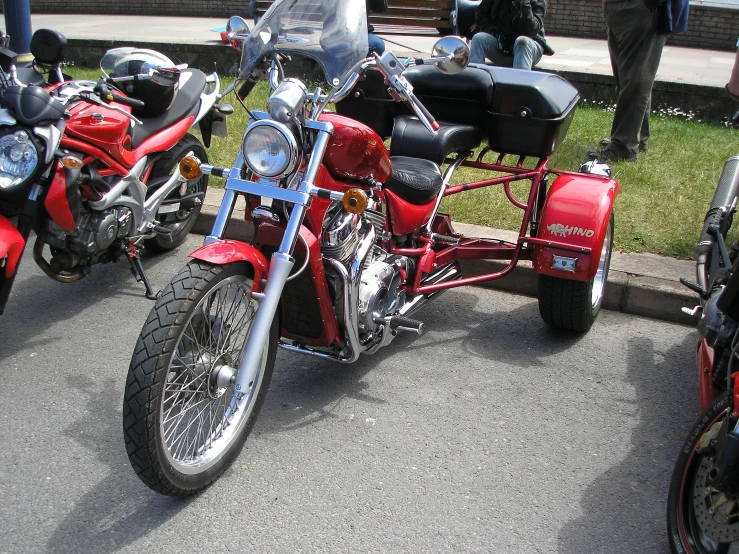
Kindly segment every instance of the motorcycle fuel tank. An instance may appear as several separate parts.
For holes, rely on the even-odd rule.
[[[72,116],[67,123],[65,132],[69,135],[100,146],[106,151],[110,151],[113,146],[117,147],[124,143],[131,120],[123,114],[103,107],[82,102],[68,109]],[[130,108],[117,104],[115,105],[129,111]]]
[[[330,123],[335,127],[324,156],[324,163],[335,178],[365,181],[375,180],[381,183],[385,183],[392,173],[390,155],[381,138],[374,130],[362,123],[334,113],[323,113],[320,117],[321,121]]]

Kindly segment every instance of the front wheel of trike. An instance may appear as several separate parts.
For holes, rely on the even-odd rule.
[[[602,248],[596,274],[591,281],[578,281],[545,275],[539,275],[538,293],[539,309],[542,318],[547,324],[556,328],[581,332],[588,331],[594,322],[601,308],[609,269],[613,244],[614,222],[614,217],[611,213]]]
[[[175,276],[157,301],[142,330],[132,359],[126,384],[123,408],[123,425],[127,451],[133,468],[144,483],[157,492],[172,496],[193,494],[208,486],[228,468],[240,452],[255,422],[267,391],[275,362],[278,334],[277,317],[273,322],[256,377],[245,395],[235,395],[232,376],[237,372],[258,304],[251,296],[252,280],[249,266],[243,262],[219,266],[193,260]]]

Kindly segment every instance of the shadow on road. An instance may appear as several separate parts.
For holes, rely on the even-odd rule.
[[[121,403],[120,384],[109,380],[101,385],[83,375],[67,378],[69,387],[78,390],[87,397],[84,416],[63,432],[96,457],[98,462],[110,468],[107,475],[78,501],[55,530],[47,545],[49,552],[74,552],[78,554],[106,553],[116,551],[155,531],[190,504],[192,499],[178,499],[161,496],[146,488],[135,475],[128,462],[123,440],[120,410]]]
[[[0,318],[0,336],[4,337],[0,345],[0,359],[4,359],[26,348],[39,348],[67,339],[67,335],[44,337],[45,333],[55,324],[76,318],[80,312],[112,297],[130,296],[133,301],[151,302],[145,299],[143,285],[135,281],[125,260],[121,259],[118,263],[94,266],[90,275],[78,281],[64,284],[56,282],[44,274],[36,273],[39,269],[27,267],[34,264],[29,247],[24,254],[21,275],[27,271],[35,271],[31,276],[19,276],[14,286],[4,314]],[[148,271],[166,260],[168,256],[147,256],[142,262]],[[183,255],[176,252],[170,255]]]
[[[362,356],[357,362],[348,365],[279,351],[274,375],[264,409],[254,430],[255,434],[268,434],[291,431],[335,416],[334,412],[342,402],[349,400],[382,405],[386,400],[364,393],[369,385],[363,380],[366,375],[383,362],[402,351],[406,352],[447,345],[474,357],[528,368],[543,365],[548,357],[570,348],[582,339],[583,335],[558,331],[549,327],[541,320],[535,299],[509,311],[503,306],[501,311],[493,314],[475,311],[480,299],[477,295],[457,290],[449,293],[439,305],[434,300],[413,316],[423,321],[429,333],[449,335],[436,340],[431,344],[412,333],[401,333],[392,344],[371,356]],[[437,371],[445,371],[441,363]]]
[[[696,336],[691,332],[681,344],[664,353],[655,350],[653,342],[647,337],[633,338],[628,342],[628,380],[636,392],[634,415],[638,416],[638,425],[632,430],[630,450],[625,453],[622,461],[602,474],[586,488],[581,501],[583,516],[566,524],[560,531],[558,553],[669,552],[663,514],[666,510],[667,491],[672,472],[672,466],[691,423],[698,415],[698,405],[696,376],[690,355]]]

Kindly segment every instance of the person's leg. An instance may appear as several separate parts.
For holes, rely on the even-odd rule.
[[[470,63],[484,63],[486,58],[490,59],[494,65],[501,65],[510,67],[513,62],[513,56],[505,56],[499,51],[497,39],[492,35],[480,32],[474,35],[471,42],[470,49],[471,54]]]
[[[639,141],[650,100],[651,91],[659,64],[666,36],[654,34],[654,16],[643,4],[642,0],[623,0],[625,1],[606,4],[604,11],[608,12],[609,32],[612,32],[618,44],[617,67],[619,88],[618,99],[611,132],[611,141],[607,149],[618,157],[637,158]]]
[[[737,51],[730,79],[726,86],[727,92],[735,99],[739,99],[739,39],[737,42]]]
[[[525,36],[520,36],[515,40],[513,48],[513,60],[512,67],[514,68],[531,70],[530,69],[539,62],[543,54],[543,47],[535,40]]]
[[[368,37],[368,41],[369,53],[376,53],[381,56],[385,50],[385,44],[383,40],[378,36],[369,32]]]

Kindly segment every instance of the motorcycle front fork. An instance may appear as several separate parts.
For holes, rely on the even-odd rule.
[[[710,442],[716,453],[713,466],[706,480],[709,485],[725,493],[735,496],[739,493],[739,422],[730,419],[727,423],[721,426],[718,436]]]

